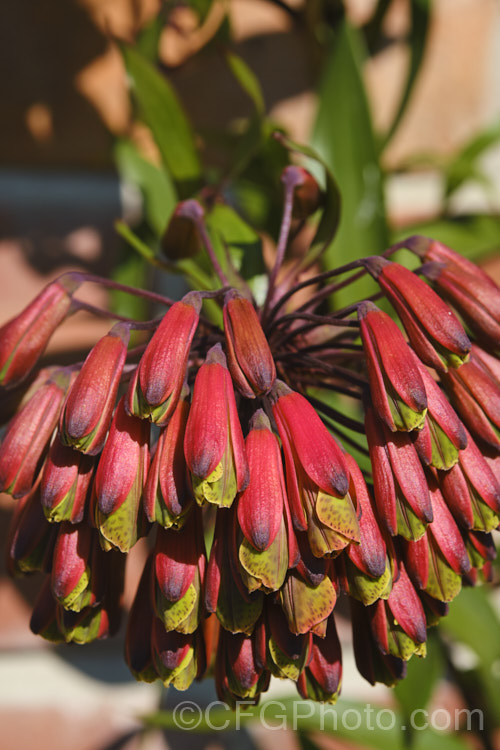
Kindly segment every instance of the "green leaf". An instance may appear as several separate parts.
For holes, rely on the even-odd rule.
[[[449,615],[441,621],[440,628],[460,642],[465,644],[475,652],[484,666],[489,670],[491,665],[495,660],[500,659],[500,621],[489,600],[488,590],[486,587],[464,588],[461,593],[451,605]]]
[[[221,204],[216,204],[206,217],[206,222],[220,263],[225,271],[229,271],[228,266],[227,254],[229,254],[233,267],[248,281],[254,276],[264,273],[265,269],[262,254],[262,243],[258,234],[229,206]]]
[[[177,199],[176,191],[169,175],[165,169],[161,169],[145,159],[139,152],[135,144],[130,141],[123,139],[115,143],[114,155],[117,166],[122,178],[138,187],[142,192],[144,200],[144,215],[147,222],[158,237],[162,235],[169,219],[176,205]]]
[[[342,209],[339,228],[334,241],[329,247],[323,259],[325,267],[330,268],[367,255],[377,254],[387,247],[387,230],[384,205],[382,177],[361,70],[363,55],[359,32],[343,19],[333,41],[319,89],[319,105],[313,133],[313,144],[332,172],[339,186],[342,199]],[[337,306],[347,305],[355,297],[367,297],[376,290],[376,284],[366,276],[355,285],[340,291],[336,297]]]
[[[472,180],[488,183],[488,180],[478,167],[477,162],[480,157],[489,149],[497,144],[500,139],[500,123],[496,123],[494,126],[478,134],[463,147],[460,151],[447,165],[444,170],[445,184],[445,197],[447,198],[467,181]]]
[[[169,82],[138,51],[123,43],[120,47],[123,56],[131,87],[141,115],[151,131],[161,154],[163,160],[176,186],[181,200],[194,194],[201,184],[201,166],[191,127],[175,92]]]
[[[264,101],[259,81],[253,72],[242,58],[231,52],[226,52],[226,61],[233,75],[252,101],[256,111],[259,115],[263,116],[265,109]]]
[[[396,131],[404,115],[422,64],[427,46],[430,23],[432,0],[410,0],[411,19],[408,43],[410,50],[410,61],[406,80],[397,111],[389,128],[383,139],[380,150],[386,146]]]
[[[135,40],[134,48],[144,57],[154,64],[158,60],[158,50],[160,39],[165,23],[165,14],[162,9],[154,18],[141,29]]]

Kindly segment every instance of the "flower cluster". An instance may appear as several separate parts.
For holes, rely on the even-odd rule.
[[[0,377],[4,420],[9,418],[0,449],[0,489],[18,499],[8,541],[9,569],[14,574],[42,571],[46,577],[32,615],[31,628],[49,640],[83,643],[115,633],[120,621],[120,601],[127,554],[139,538],[149,535],[149,556],[127,621],[126,660],[135,678],[183,688],[212,672],[221,701],[257,700],[272,676],[295,680],[300,696],[334,702],[341,686],[342,664],[334,607],[340,595],[350,600],[356,665],[367,681],[393,684],[403,677],[409,657],[425,655],[427,628],[438,621],[463,585],[489,578],[495,553],[491,532],[500,524],[500,290],[481,270],[438,242],[415,236],[403,244],[424,263],[418,274],[389,259],[394,249],[304,281],[299,266],[282,281],[278,275],[283,247],[279,248],[264,304],[258,307],[243,286],[225,284],[216,292],[191,292],[176,302],[155,296],[169,308],[161,318],[144,323],[119,319],[80,364],[34,370],[51,335],[66,316],[80,309],[76,291],[88,277],[74,272],[52,283],[18,316],[0,329]],[[325,297],[336,292],[329,278],[355,270],[373,276],[381,292],[344,310],[320,314]],[[202,210],[189,201],[175,213],[185,221],[202,222]],[[204,298],[214,298],[222,310],[220,326],[203,315]],[[144,345],[128,348],[131,329],[154,331]],[[384,294],[401,323],[374,304]],[[299,305],[295,293],[308,287],[311,292]],[[292,189],[303,187],[304,175],[298,170]]]

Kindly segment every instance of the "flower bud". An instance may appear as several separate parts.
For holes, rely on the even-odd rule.
[[[66,374],[59,372],[37,390],[31,398],[11,421],[6,431],[0,450],[0,491],[19,497],[27,493],[33,485],[48,447],[59,416],[69,378]]]
[[[29,494],[20,499],[16,507],[9,527],[7,543],[7,567],[10,575],[21,575],[37,571],[49,572],[51,565],[54,545],[57,534],[57,529],[53,524],[49,524],[45,518],[40,503],[39,486],[35,487]]]
[[[333,610],[337,598],[335,589],[330,579],[325,576],[321,582],[315,586],[306,581],[293,570],[288,575],[286,582],[280,591],[280,602],[287,619],[289,630],[296,635],[307,633],[326,620]]]
[[[486,444],[496,453],[500,453],[500,380],[496,361],[491,357],[474,345],[470,360],[456,371],[450,371],[443,379],[452,402],[467,426],[477,439]]]
[[[165,528],[181,528],[193,504],[193,496],[188,480],[188,474],[184,452],[184,439],[189,409],[187,398],[188,388],[182,395],[168,424],[162,431],[158,440],[157,449],[149,470],[144,495],[144,507],[147,518],[151,522],[157,522]]]
[[[295,187],[293,197],[292,215],[294,219],[304,220],[316,212],[320,206],[322,201],[322,193],[316,180],[306,169],[292,165],[285,168],[284,173],[294,169],[294,175]]]
[[[165,315],[149,343],[131,380],[126,399],[126,409],[130,414],[143,418],[147,418],[161,426],[165,425],[173,413],[181,393],[185,378],[191,344],[197,327],[202,300],[198,293],[190,292],[181,300],[173,304]]]
[[[439,482],[445,501],[458,524],[467,529],[473,529],[488,532],[498,527],[500,512],[500,484],[473,439],[469,436],[466,448],[459,452],[459,462],[448,471],[439,473]]]
[[[297,680],[297,689],[303,700],[310,699],[322,702],[335,703],[340,693],[342,674],[342,655],[333,614],[328,619],[327,631],[324,638],[313,635],[310,661]]]
[[[466,447],[467,441],[465,428],[439,386],[422,363],[419,363],[420,372],[424,382],[427,395],[428,409],[424,426],[416,435],[414,443],[421,460],[426,464],[442,470],[448,470],[458,461],[459,451]]]
[[[166,632],[162,622],[158,618],[154,618],[152,632],[152,653],[155,670],[166,687],[172,685],[178,690],[185,690],[191,685],[197,674],[196,634],[186,634],[173,631]]]
[[[97,468],[94,484],[94,502],[95,522],[102,535],[101,542],[106,549],[115,548],[127,553],[144,531],[145,521],[141,500],[147,472],[148,460],[149,423],[127,414],[124,409],[124,396],[117,406],[106,443]]]
[[[151,647],[151,636],[154,617],[154,613],[151,594],[152,588],[153,557],[151,552],[147,559],[128,618],[125,642],[125,659],[130,670],[137,680],[148,682],[154,682],[158,677],[153,661]]]
[[[398,656],[382,653],[375,642],[371,626],[370,609],[366,607],[355,599],[351,599],[351,617],[354,653],[356,665],[359,672],[370,684],[374,685],[379,682],[391,687],[395,686],[398,682],[406,676],[406,662]]]
[[[202,248],[202,242],[194,220],[183,213],[183,203],[179,203],[176,207],[168,223],[161,240],[161,248],[166,257],[171,260],[177,260],[185,258],[190,258],[197,254]]]
[[[200,512],[197,508],[190,515],[186,522],[180,530],[159,528],[155,545],[154,564],[156,599],[156,614],[162,621],[167,631],[174,630],[185,633],[194,633],[200,621],[202,600],[201,590],[206,564]]]
[[[269,391],[276,378],[276,371],[274,361],[266,338],[261,326],[255,309],[251,302],[233,289],[225,295],[224,312],[224,323],[229,369],[234,382],[242,395],[252,399]]]
[[[425,533],[426,524],[432,522],[432,509],[426,477],[411,438],[409,434],[401,432],[391,433],[382,422],[378,420],[372,407],[365,405],[365,426],[373,474],[374,494],[378,515],[390,535],[400,534],[407,539],[417,539]]]
[[[446,303],[421,279],[417,275],[400,264],[388,261],[380,257],[366,259],[365,264],[371,275],[376,279],[401,319],[411,343],[417,354],[423,362],[441,372],[447,372],[448,366],[458,367],[467,360],[471,348],[471,344],[460,322]]]
[[[73,293],[79,285],[74,276],[65,276],[47,285],[25,310],[0,328],[0,385],[10,387],[20,382],[32,371],[54,331],[64,319],[70,310]]]
[[[118,324],[96,344],[90,352],[68,393],[61,414],[59,426],[60,439],[63,444],[90,455],[96,455],[102,450],[112,417],[123,367],[126,358],[129,335],[129,328],[122,324]]]
[[[297,635],[290,631],[283,609],[267,596],[266,603],[267,626],[266,630],[267,652],[266,659],[268,667],[272,674],[280,678],[288,678],[296,681],[310,660],[313,634],[311,632]]]
[[[500,289],[490,276],[474,263],[437,241],[417,236],[409,239],[407,246],[419,255],[422,260],[429,262],[421,269],[425,276],[431,280],[440,294],[455,307],[479,340],[487,346],[497,351],[500,347]]]
[[[370,386],[371,399],[380,417],[391,431],[401,430],[406,431],[418,429],[423,425],[427,409],[427,399],[425,387],[415,358],[398,327],[390,317],[371,303],[366,302],[358,307],[361,335],[365,352]]]
[[[205,606],[208,612],[216,612],[219,621],[223,628],[233,633],[239,632],[251,634],[262,611],[264,597],[261,591],[256,590],[250,593],[242,580],[238,558],[237,537],[237,520],[235,508],[226,511],[217,513],[215,529],[205,581]]]
[[[270,673],[256,665],[254,654],[253,641],[251,637],[242,633],[232,634],[222,629],[219,638],[215,670],[215,677],[217,693],[220,700],[226,702],[234,708],[238,700],[245,699],[245,702],[254,703],[258,701],[261,692],[266,689],[269,682]]]
[[[306,398],[290,389],[278,380],[271,392],[272,408],[282,442],[285,457],[286,481],[290,507],[295,529],[307,531],[311,549],[317,557],[337,553],[351,543],[359,543],[359,529],[355,510],[349,495],[349,473],[342,452],[314,409]]]
[[[79,523],[84,517],[88,492],[94,469],[94,458],[81,453],[63,445],[56,436],[50,448],[41,479],[40,490],[41,503],[46,517],[49,521],[58,523],[64,521]]]
[[[218,343],[209,352],[204,364],[200,367],[195,380],[192,402],[187,424],[184,443],[185,458],[191,473],[194,495],[200,505],[208,503],[230,508],[237,493],[245,489],[248,483],[248,467],[242,431],[238,415],[232,382],[221,347]]]

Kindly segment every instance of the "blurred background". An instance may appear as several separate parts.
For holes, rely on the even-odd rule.
[[[176,296],[183,288],[174,276],[158,281],[133,246],[157,247],[176,201],[200,190],[223,197],[263,238],[276,238],[282,200],[279,175],[288,158],[270,135],[279,128],[297,142],[314,146],[336,178],[343,199],[340,230],[325,259],[331,265],[382,251],[391,242],[416,232],[437,238],[481,263],[500,281],[500,8],[497,0],[199,0],[183,2],[148,0],[21,0],[0,4],[0,102],[0,323],[17,313],[52,278],[75,266],[131,283],[156,285]],[[180,747],[270,747],[277,734],[254,725],[246,732],[206,735],[142,732],[139,717],[181,697],[173,690],[166,699],[158,686],[135,684],[122,660],[123,636],[94,646],[54,648],[29,633],[29,616],[39,581],[11,582],[2,564],[0,579],[0,750],[29,747],[35,738],[39,750]],[[381,687],[372,688],[355,672],[351,648],[345,647],[344,699],[394,707],[403,714],[419,706],[484,708],[486,731],[446,735],[450,748],[500,748],[500,601],[497,587],[463,591],[431,641],[427,662],[411,661],[406,686],[395,693]],[[62,362],[81,358],[109,326],[82,313],[64,324],[52,340],[49,354]],[[165,127],[157,103],[163,99],[180,120],[196,151],[187,180],[172,153],[185,153],[182,135]],[[279,732],[289,747],[345,747],[358,743],[355,733],[317,736]],[[129,562],[124,606],[130,606],[146,552],[137,544]],[[125,309],[127,302],[91,288],[88,300]],[[387,734],[372,732],[358,741],[362,747],[389,747]],[[13,501],[0,495],[1,535],[5,537]],[[349,624],[339,621],[341,642],[349,643]],[[199,701],[214,699],[210,685],[200,688]],[[408,744],[408,738],[395,737],[395,748]]]

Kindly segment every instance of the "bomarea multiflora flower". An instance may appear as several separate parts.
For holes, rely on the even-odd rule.
[[[163,315],[145,322],[118,318],[82,363],[34,370],[54,329],[79,308],[78,287],[89,280],[112,288],[116,283],[75,272],[51,283],[24,312],[3,326],[0,341],[0,413],[8,416],[0,451],[0,489],[16,498],[8,542],[8,569],[13,576],[35,573],[44,577],[31,621],[32,630],[50,640],[83,643],[112,635],[118,629],[126,555],[141,537],[148,537],[149,554],[127,622],[125,658],[135,678],[186,689],[194,679],[213,674],[220,700],[257,702],[273,676],[295,680],[300,696],[334,703],[342,685],[342,646],[337,633],[339,597],[350,601],[354,651],[359,671],[369,681],[393,685],[404,676],[408,659],[424,656],[428,628],[442,618],[461,587],[492,578],[493,534],[500,519],[500,289],[478,267],[438,243],[417,236],[403,243],[424,262],[420,276],[390,259],[394,250],[307,278],[300,275],[308,259],[280,274],[291,227],[322,207],[321,193],[310,174],[291,166],[284,172],[285,200],[283,224],[265,299],[257,305],[243,279],[231,268],[231,287],[212,248],[201,205],[191,200],[178,205],[174,218],[205,249],[222,286],[209,292],[191,292],[176,302],[144,290],[118,287],[163,305]],[[372,274],[397,314],[391,315],[367,300],[354,300],[344,311],[334,310],[335,276],[345,288],[353,272]],[[170,256],[176,256],[175,232],[169,227]],[[143,331],[130,347],[130,331]],[[360,465],[355,461],[360,452],[370,457]],[[333,312],[324,314],[326,297]]]

